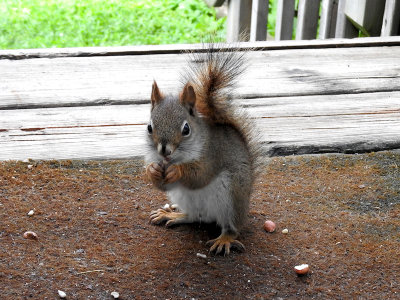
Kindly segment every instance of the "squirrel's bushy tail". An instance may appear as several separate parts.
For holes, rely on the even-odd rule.
[[[246,69],[246,63],[245,56],[247,51],[231,45],[205,44],[203,51],[189,53],[189,63],[183,77],[183,84],[191,84],[195,90],[196,96],[196,109],[211,125],[219,125],[230,126],[238,132],[246,144],[249,151],[254,178],[261,169],[256,166],[260,166],[261,146],[253,122],[245,112],[232,103],[232,99],[235,86],[239,77]]]
[[[234,109],[232,109],[230,100],[238,78],[245,70],[245,62],[244,58],[245,52],[237,51],[233,46],[224,46],[211,43],[205,45],[201,52],[189,52],[189,64],[184,75],[184,82],[192,84],[195,90],[197,99],[196,102],[196,110],[200,113],[210,122],[214,124],[231,124],[235,123]]]

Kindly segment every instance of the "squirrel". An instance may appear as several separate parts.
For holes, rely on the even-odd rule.
[[[151,212],[150,221],[154,224],[166,223],[167,227],[178,224],[197,222],[216,223],[221,229],[220,236],[207,242],[211,252],[229,254],[232,248],[244,250],[244,245],[237,238],[247,216],[252,187],[256,177],[257,162],[260,155],[260,149],[251,120],[240,110],[232,104],[232,95],[237,79],[245,70],[245,51],[240,51],[231,46],[223,47],[211,43],[202,51],[189,53],[188,67],[184,70],[181,90],[177,96],[162,93],[154,79],[151,95],[151,117],[147,127],[147,135],[146,174],[155,187],[166,192],[174,210],[168,207]]]

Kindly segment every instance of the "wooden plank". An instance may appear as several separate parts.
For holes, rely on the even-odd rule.
[[[229,0],[228,5],[227,30],[227,42],[233,42],[240,41],[249,36],[250,32],[251,20],[251,10],[252,0]]]
[[[250,41],[265,41],[267,38],[267,28],[268,18],[269,0],[253,0],[252,3],[251,25],[250,36]]]
[[[264,151],[269,155],[324,152],[362,152],[367,150],[395,148],[400,147],[400,92],[362,94],[266,98],[249,100],[239,99],[235,101],[243,107],[256,122],[261,134],[260,138],[264,145]],[[34,159],[89,159],[130,158],[144,155],[145,147],[146,124],[149,118],[150,104],[133,105],[59,108],[16,110],[0,110],[0,160],[33,158]]]
[[[108,47],[89,47],[67,48],[21,49],[16,50],[10,49],[4,50],[0,50],[0,60],[18,60],[38,58],[85,57],[116,56],[134,56],[164,54],[178,54],[190,51],[201,52],[204,48],[204,44],[172,44],[170,45],[152,45],[130,46]],[[392,46],[396,46],[400,45],[400,36],[392,36],[390,37],[374,37],[350,39],[345,38],[332,40],[306,40],[272,41],[244,42],[233,46],[239,50],[253,49],[258,51],[269,50],[313,49],[318,48],[342,48],[365,47]],[[221,47],[232,47],[232,45],[226,44],[220,44]],[[289,0],[282,3],[288,3],[295,0]]]
[[[298,18],[296,30],[296,40],[315,39],[317,31],[319,14],[320,0],[299,0],[298,11]]]
[[[246,109],[255,118],[306,117],[313,115],[326,115],[328,110],[330,115],[359,115],[371,113],[371,110],[382,112],[392,111],[400,108],[400,92],[376,92],[378,93],[354,94],[301,96],[293,97],[280,97],[245,99],[238,98],[233,100],[235,104]],[[150,104],[139,104],[137,105],[116,105],[110,106],[102,105],[96,106],[68,107],[18,110],[0,110],[0,132],[11,130],[20,130],[24,132],[31,132],[38,128],[60,128],[112,126],[124,126],[145,125],[150,120]]]
[[[67,57],[50,59],[8,60],[0,60],[0,109],[46,107],[69,106],[89,106],[105,104],[127,104],[148,103],[152,81],[156,79],[161,89],[166,92],[177,92],[180,85],[179,74],[186,62],[186,56],[171,54],[165,55],[91,57]],[[241,98],[274,97],[326,94],[355,93],[399,90],[400,46],[396,47],[334,48],[309,50],[305,49],[293,50],[259,51],[248,53],[249,67],[239,82],[237,92]]]
[[[293,26],[295,7],[295,0],[278,0],[277,6],[276,19],[275,36],[275,40],[279,41],[282,40],[292,40]]]
[[[318,37],[320,38],[318,39],[325,39],[334,38],[335,36],[336,24],[337,18],[338,0],[322,0],[321,9],[321,17]]]
[[[396,35],[400,33],[399,31],[400,25],[400,0],[386,0],[385,6],[385,10],[383,20],[382,28],[381,32],[381,36],[387,36]]]
[[[356,29],[347,17],[345,13],[346,4],[347,0],[339,0],[337,18],[336,29],[335,34],[335,38],[351,38],[358,37],[359,33],[358,29]]]

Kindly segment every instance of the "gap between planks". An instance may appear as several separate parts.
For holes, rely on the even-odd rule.
[[[20,60],[23,59],[73,57],[111,56],[122,56],[164,54],[178,54],[190,51],[198,52],[204,50],[204,44],[172,44],[168,45],[149,45],[127,46],[99,47],[61,48],[25,49],[20,49],[0,50],[0,59]],[[389,37],[371,37],[348,39],[304,40],[298,41],[294,40],[276,41],[265,41],[234,43],[216,43],[222,47],[233,47],[240,51],[246,51],[250,50],[255,51],[301,49],[345,48],[391,46],[400,46],[400,36],[391,36]]]

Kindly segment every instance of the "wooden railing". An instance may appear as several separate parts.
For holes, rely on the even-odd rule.
[[[275,40],[285,40],[292,39],[295,16],[297,16],[295,35],[295,40],[341,38],[352,38],[360,36],[392,36],[400,34],[400,0],[299,0],[297,11],[295,7],[295,0],[277,0],[277,9],[275,33]],[[219,6],[228,2],[227,42],[237,41],[244,36],[249,36],[251,41],[267,40],[267,27],[269,0],[206,0],[209,5]]]

